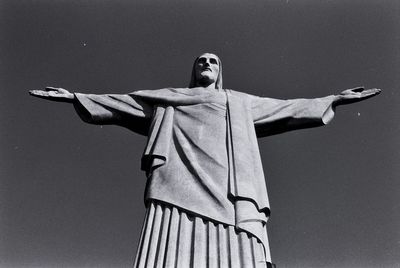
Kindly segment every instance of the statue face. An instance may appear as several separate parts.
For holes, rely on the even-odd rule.
[[[217,80],[220,68],[219,63],[219,59],[216,55],[208,53],[205,53],[200,56],[197,61],[195,65],[195,70],[196,80],[202,83],[206,83],[210,84],[216,82]]]

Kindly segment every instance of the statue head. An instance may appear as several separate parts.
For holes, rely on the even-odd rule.
[[[222,66],[220,58],[214,54],[210,53],[205,53],[197,57],[193,65],[190,84],[189,88],[197,87],[201,86],[206,87],[215,82],[215,89],[222,89]]]

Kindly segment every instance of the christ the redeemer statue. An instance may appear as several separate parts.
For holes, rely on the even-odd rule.
[[[147,142],[142,159],[142,167],[147,176],[145,203],[147,210],[135,261],[134,267],[222,267],[272,267],[266,226],[270,213],[270,208],[257,140],[259,138],[292,130],[326,125],[333,117],[336,106],[360,101],[378,94],[381,90],[358,88],[345,90],[339,94],[320,98],[283,100],[255,96],[223,88],[222,81],[222,67],[220,59],[214,54],[204,53],[195,60],[189,87],[137,91],[127,94],[108,94],[102,95],[71,93],[65,89],[49,87],[44,90],[31,90],[30,95],[51,100],[72,103],[80,117],[86,122],[94,124],[113,124],[122,126],[147,137]]]

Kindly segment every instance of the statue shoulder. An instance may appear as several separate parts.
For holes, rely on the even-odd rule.
[[[257,96],[242,92],[234,90],[228,89],[225,90],[230,94],[230,95],[238,97],[244,99],[249,99],[249,100],[253,98],[256,98]]]
[[[145,94],[151,94],[164,93],[171,92],[176,88],[171,88],[167,87],[169,88],[153,89],[137,90],[134,91],[128,94],[136,95]]]
[[[138,90],[130,93],[128,94],[132,96],[147,97],[168,96],[171,96],[175,94],[184,92],[185,89],[181,88],[174,88],[170,87],[168,88],[155,89],[147,90]]]

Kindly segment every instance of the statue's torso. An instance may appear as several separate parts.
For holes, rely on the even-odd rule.
[[[215,98],[210,98],[208,102],[174,107],[172,132],[169,139],[169,151],[166,164],[154,170],[150,183],[148,198],[157,199],[168,202],[207,217],[227,223],[234,224],[234,205],[228,198],[228,165],[227,142],[226,97],[222,92],[215,92]]]

